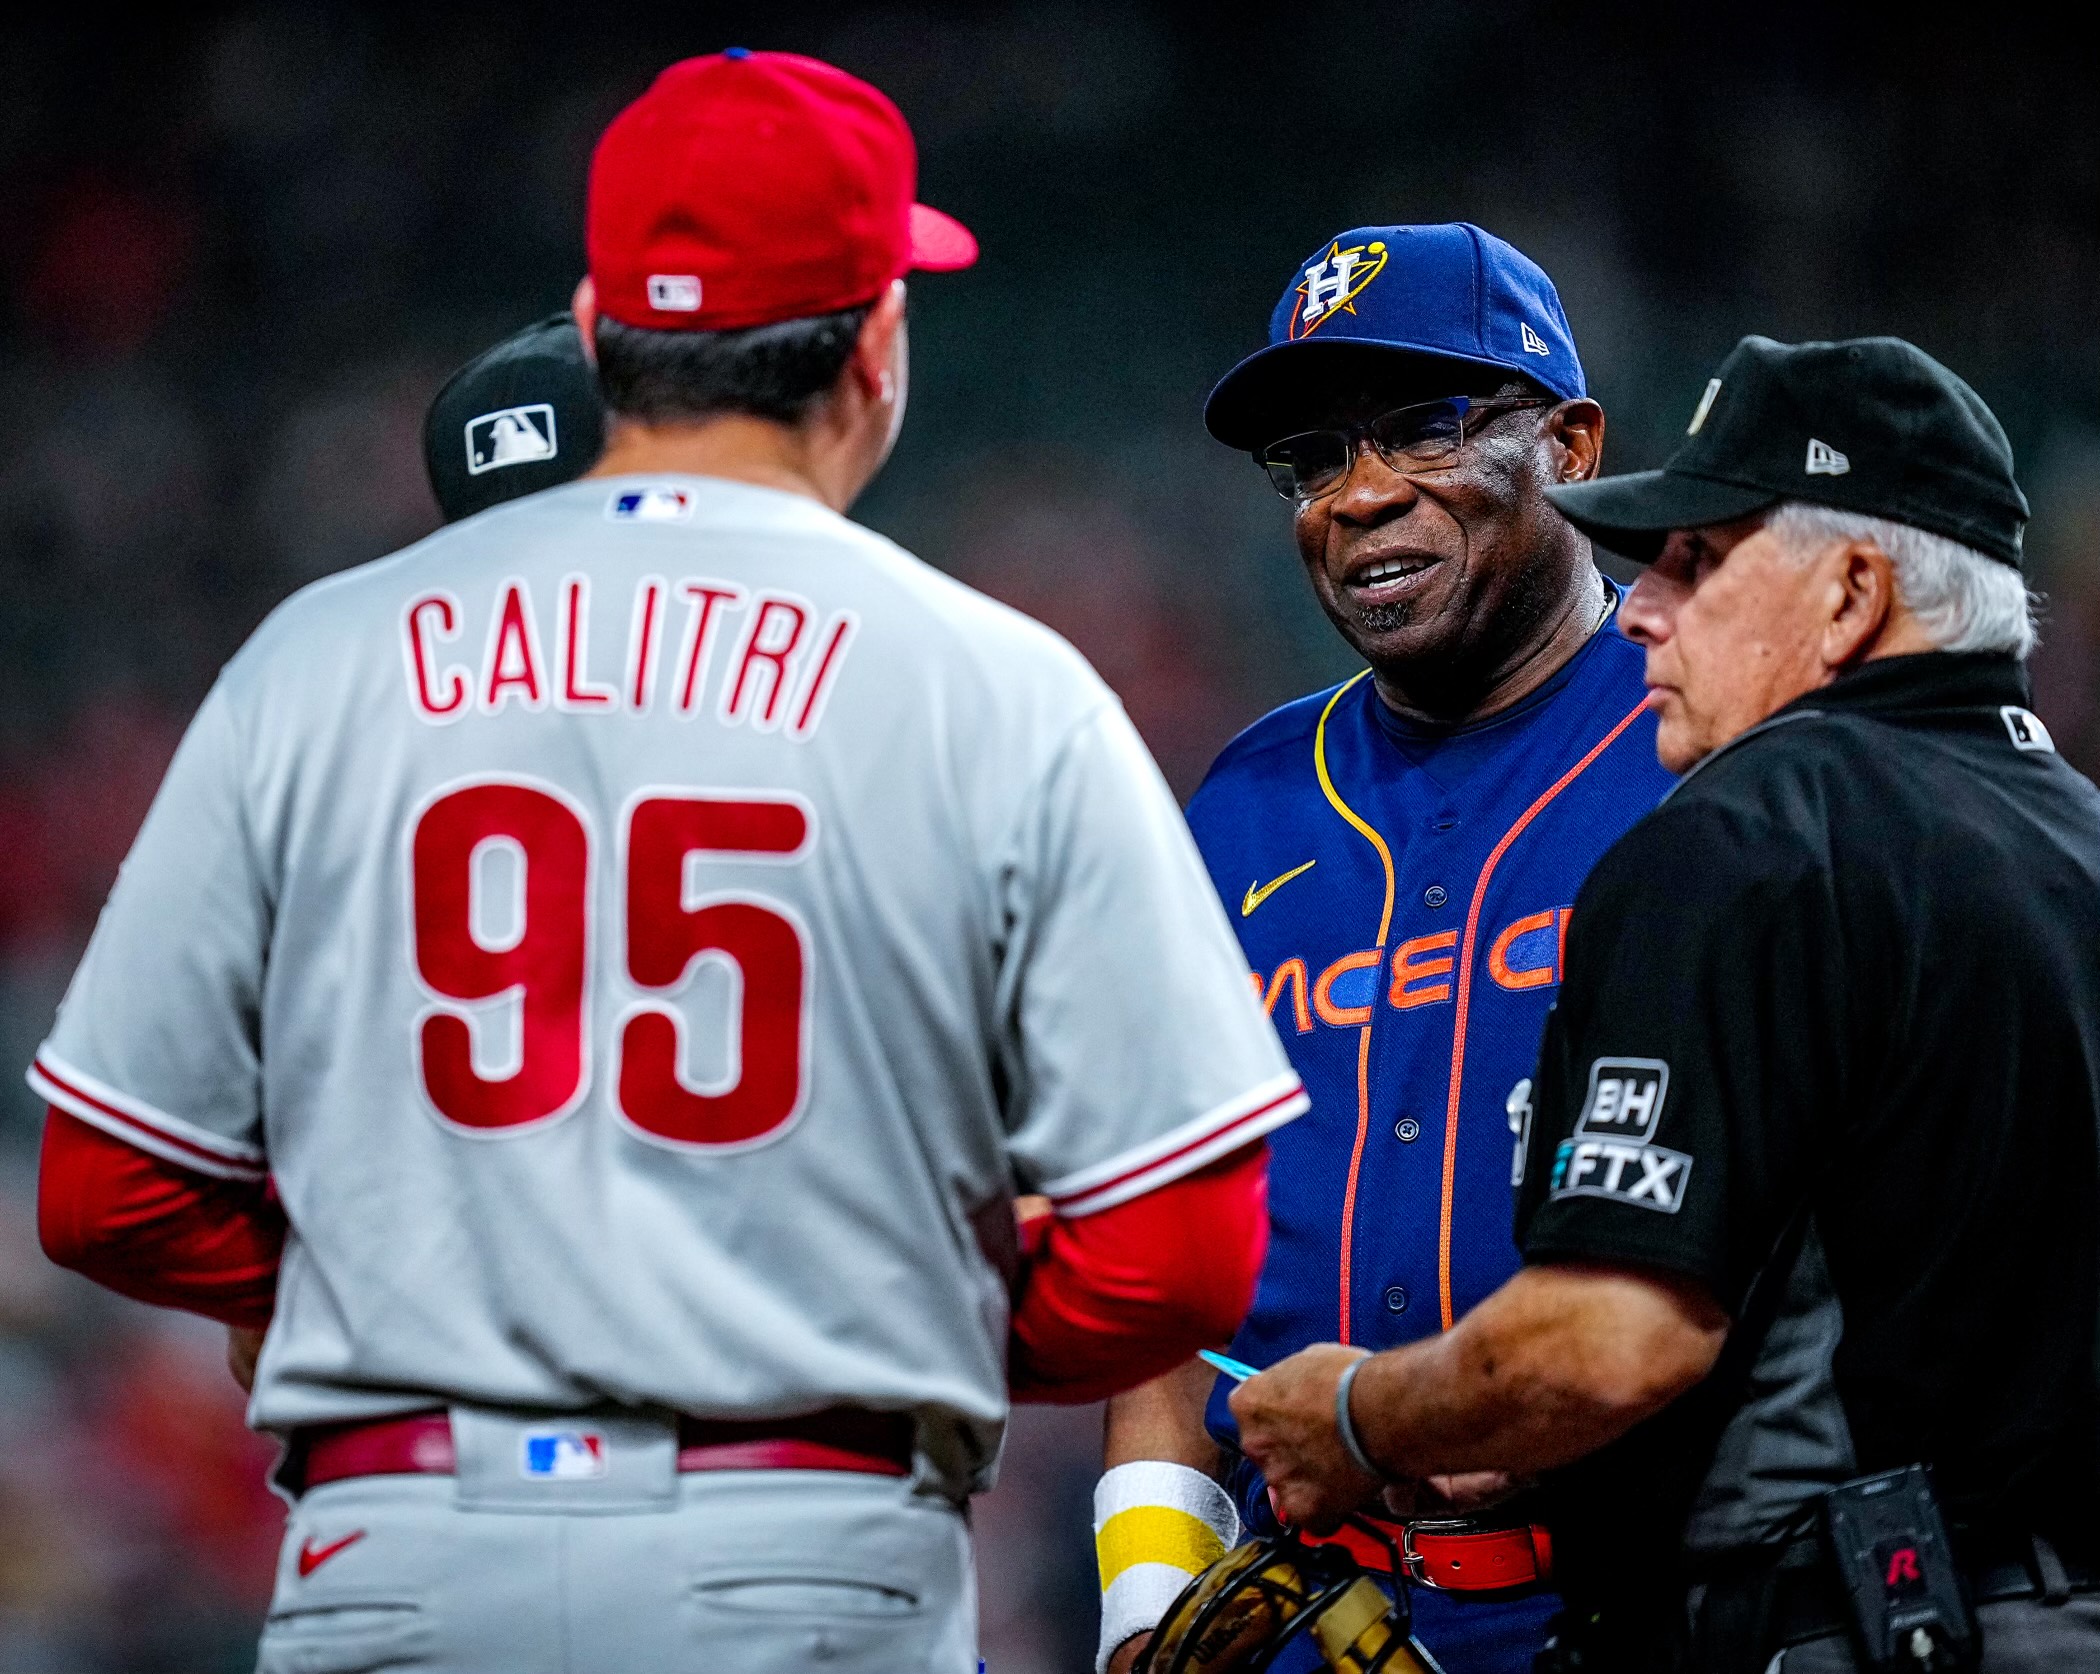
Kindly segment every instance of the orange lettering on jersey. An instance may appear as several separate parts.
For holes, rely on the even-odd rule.
[[[810,614],[806,605],[784,594],[762,594],[750,622],[735,670],[725,689],[720,717],[731,725],[745,717],[747,694],[753,694],[752,724],[760,730],[772,730],[785,700],[788,683],[787,663],[801,644]],[[766,688],[762,707],[757,707],[756,690],[762,681]]]
[[[629,709],[637,714],[646,712],[653,698],[656,669],[660,651],[665,583],[661,576],[644,577],[636,593],[629,636],[624,688]]]
[[[1382,950],[1374,948],[1346,955],[1336,961],[1322,972],[1313,987],[1313,1006],[1322,1022],[1339,1027],[1364,1026],[1372,1019],[1372,1006],[1345,1007],[1334,1004],[1331,991],[1336,980],[1349,972],[1375,967],[1382,957]]]
[[[1451,983],[1432,979],[1448,976],[1453,970],[1455,961],[1447,952],[1456,946],[1459,934],[1454,930],[1404,941],[1395,951],[1389,1003],[1397,1009],[1411,1009],[1448,1000],[1452,992]]]
[[[747,596],[743,588],[730,583],[688,579],[680,584],[679,592],[692,606],[687,625],[677,708],[681,716],[693,714],[722,609],[742,606]]]
[[[457,638],[460,632],[460,605],[451,593],[439,592],[419,596],[408,605],[405,615],[407,664],[411,699],[423,719],[436,723],[456,719],[470,699],[472,686],[467,670],[453,665],[438,673],[436,641]]]
[[[528,586],[521,580],[506,581],[500,605],[492,621],[483,674],[482,709],[489,714],[498,713],[515,691],[522,706],[533,711],[546,707],[547,695],[537,629]]]
[[[1304,959],[1293,957],[1279,965],[1264,994],[1260,973],[1252,973],[1256,995],[1263,1001],[1265,1010],[1272,1018],[1279,1000],[1287,987],[1291,993],[1293,1017],[1297,1033],[1308,1033],[1313,1026],[1308,1001],[1309,977]]]
[[[1511,967],[1507,958],[1515,941],[1534,932],[1553,929],[1557,913],[1550,910],[1524,916],[1505,927],[1491,944],[1488,957],[1489,975],[1504,990],[1520,991],[1550,984],[1557,979],[1557,964],[1551,961],[1541,966]]]
[[[618,702],[618,692],[611,685],[590,683],[587,672],[589,628],[589,580],[583,575],[570,575],[563,582],[558,611],[558,640],[561,650],[561,677],[557,700],[560,708],[576,710],[609,709]]]
[[[798,742],[809,738],[820,724],[829,692],[843,663],[845,650],[858,625],[858,617],[848,610],[835,615],[820,639],[813,672],[796,708],[795,716],[788,729],[788,736]]]

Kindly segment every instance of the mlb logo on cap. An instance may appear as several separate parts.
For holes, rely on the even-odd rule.
[[[506,408],[473,418],[465,427],[468,473],[473,476],[511,465],[553,459],[559,451],[553,405],[540,403]]]
[[[667,487],[652,487],[643,490],[621,492],[615,496],[608,509],[608,515],[615,520],[649,522],[676,521],[691,517],[692,499],[685,490]]]
[[[527,1430],[521,1438],[521,1476],[535,1480],[576,1480],[601,1478],[607,1474],[608,1464],[603,1436],[594,1432],[571,1430]]]

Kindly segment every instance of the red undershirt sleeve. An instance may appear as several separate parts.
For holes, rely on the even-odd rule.
[[[1266,1146],[1258,1142],[1126,1202],[1077,1218],[1044,1217],[1029,1227],[1028,1254],[1017,1290],[1009,1347],[1009,1381],[1013,1400],[1025,1402],[1080,1403],[1105,1398],[1185,1363],[1199,1348],[1221,1347],[1232,1338],[1251,1304],[1267,1245]]]
[[[123,1142],[53,1106],[44,1129],[38,1195],[39,1236],[48,1258],[122,1295],[154,1305],[183,1309],[235,1326],[258,1329],[269,1324],[286,1222],[269,1183],[221,1180],[193,1172]]]

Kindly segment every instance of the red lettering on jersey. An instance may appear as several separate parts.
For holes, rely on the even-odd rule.
[[[1452,990],[1450,982],[1437,982],[1432,979],[1449,975],[1454,970],[1455,960],[1443,951],[1457,946],[1458,934],[1455,930],[1404,941],[1395,951],[1389,1001],[1395,1009],[1409,1009],[1450,999]]]
[[[788,736],[798,741],[811,737],[821,721],[826,700],[844,659],[843,654],[858,625],[855,613],[844,611],[835,616],[820,640],[815,666],[788,730]]]
[[[1322,1022],[1339,1027],[1360,1026],[1370,1023],[1372,1016],[1372,1006],[1344,1007],[1334,1004],[1331,993],[1334,982],[1349,972],[1376,967],[1382,957],[1382,950],[1374,948],[1345,955],[1324,970],[1314,984],[1312,993],[1313,1007]]]
[[[410,854],[414,966],[424,986],[439,1001],[418,1019],[416,1042],[421,1081],[432,1106],[445,1121],[477,1131],[512,1128],[557,1117],[574,1107],[586,1085],[587,916],[590,894],[590,843],[584,817],[550,786],[500,781],[472,784],[441,795],[425,808],[413,827]],[[499,948],[486,945],[475,936],[473,906],[475,855],[491,840],[507,840],[522,850],[524,911],[514,939]],[[516,991],[521,1012],[519,1064],[506,1076],[486,1078],[475,1068],[470,1006]]]
[[[471,698],[471,679],[466,671],[456,666],[437,672],[436,641],[456,638],[460,631],[459,601],[450,593],[438,592],[420,596],[408,605],[405,615],[407,661],[411,699],[424,719],[436,722],[456,718]]]
[[[1550,984],[1557,979],[1557,964],[1551,961],[1541,966],[1511,967],[1507,959],[1513,944],[1521,938],[1534,932],[1553,929],[1557,913],[1550,910],[1521,917],[1503,929],[1491,945],[1488,958],[1489,975],[1504,990],[1520,991]]]
[[[501,603],[494,618],[484,665],[482,707],[486,713],[497,713],[516,689],[525,708],[536,710],[545,707],[547,696],[537,630],[528,588],[522,580],[507,581]]]
[[[789,862],[808,852],[813,818],[799,799],[740,799],[685,793],[652,795],[634,804],[627,826],[629,972],[644,989],[676,991],[702,956],[733,962],[741,979],[736,1080],[726,1088],[700,1089],[687,1085],[679,1074],[680,1022],[670,1009],[650,1004],[629,1017],[621,1031],[617,1094],[619,1111],[643,1135],[680,1145],[744,1145],[766,1138],[791,1121],[803,1105],[808,1076],[809,994],[807,936],[786,905],[755,894],[719,895],[689,903],[684,885],[687,856],[727,854]]]
[[[611,708],[619,699],[614,686],[590,683],[587,672],[589,624],[589,578],[576,574],[564,579],[559,606],[558,636],[561,649],[561,682],[558,701],[561,708],[582,710]]]
[[[700,684],[704,675],[722,606],[734,608],[743,604],[747,596],[743,588],[727,583],[694,580],[680,583],[679,594],[693,605],[688,622],[677,708],[680,715],[690,715],[695,711]]]
[[[629,708],[636,713],[646,712],[652,699],[656,664],[660,648],[665,583],[661,577],[645,577],[636,594],[633,618],[630,629],[626,685]]]
[[[1291,993],[1293,1018],[1297,1033],[1309,1033],[1313,1026],[1308,999],[1309,979],[1305,960],[1293,956],[1279,965],[1265,992],[1259,973],[1254,973],[1255,992],[1272,1019],[1279,1000],[1287,987]]]
[[[752,690],[752,674],[762,668],[771,670],[763,706],[752,715],[753,725],[763,731],[775,727],[788,685],[787,663],[801,644],[810,614],[805,604],[781,594],[763,594],[753,616],[734,675],[727,686],[721,712],[724,721],[733,724],[744,717],[746,692]],[[768,628],[776,625],[772,643],[768,643]]]

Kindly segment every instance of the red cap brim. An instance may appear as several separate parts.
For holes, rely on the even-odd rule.
[[[956,271],[973,265],[979,257],[979,245],[974,235],[958,221],[942,212],[915,202],[910,209],[910,266],[917,271]]]

